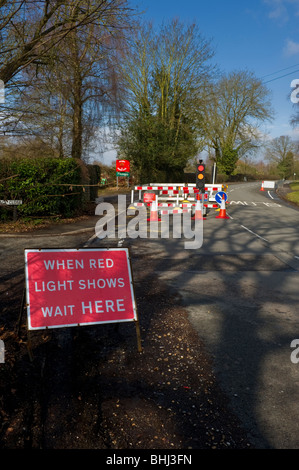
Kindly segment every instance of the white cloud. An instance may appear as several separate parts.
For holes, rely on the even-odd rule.
[[[269,18],[277,20],[281,23],[286,23],[291,17],[295,16],[299,16],[299,0],[264,0],[264,3],[270,7],[270,10],[268,14]]]
[[[289,56],[298,55],[299,53],[299,42],[291,41],[293,40],[288,39],[285,46],[284,51],[285,55]]]
[[[287,22],[289,18],[287,9],[284,0],[264,0],[264,4],[265,3],[270,6],[270,10],[268,14],[269,18],[274,19],[279,19],[280,21]]]

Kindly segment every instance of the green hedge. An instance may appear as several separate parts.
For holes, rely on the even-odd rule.
[[[81,184],[83,171],[82,163],[70,158],[63,159],[55,158],[15,158],[17,159],[0,160],[0,200],[22,200],[23,204],[18,207],[18,213],[27,216],[54,216],[70,217],[77,213],[82,206],[83,196],[83,192],[82,187],[71,185]]]

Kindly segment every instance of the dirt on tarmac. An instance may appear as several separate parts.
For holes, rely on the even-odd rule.
[[[0,364],[0,449],[95,449],[99,450],[142,449],[186,450],[197,449],[253,449],[249,438],[231,409],[229,401],[220,388],[214,375],[211,361],[191,324],[178,296],[173,296],[164,284],[156,282],[155,274],[149,264],[140,265],[132,260],[135,294],[141,329],[142,352],[137,351],[136,328],[133,323],[112,324],[67,328],[28,332],[25,309],[21,308],[24,289],[24,263],[21,257],[9,266],[8,260],[2,262],[0,293],[0,338],[5,344],[5,362]],[[82,222],[81,241],[91,235],[83,234],[83,226],[91,225],[89,217]],[[13,251],[15,237],[7,237],[6,243]],[[28,232],[28,240],[40,235],[41,231]],[[28,344],[30,338],[33,357],[29,355]],[[1,245],[1,257],[3,261],[5,247]],[[60,229],[54,226],[53,231],[57,237]],[[69,232],[78,227],[69,223]],[[75,243],[69,235],[68,246]]]

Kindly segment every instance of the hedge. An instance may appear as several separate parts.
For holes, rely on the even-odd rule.
[[[0,200],[22,200],[23,204],[18,207],[18,213],[27,216],[55,216],[70,217],[74,215],[82,208],[84,192],[82,186],[72,186],[83,182],[83,174],[85,173],[82,162],[69,158],[62,159],[60,158],[16,158],[14,159],[0,160]]]

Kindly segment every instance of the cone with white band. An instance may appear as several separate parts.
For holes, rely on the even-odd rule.
[[[195,213],[193,217],[192,216],[192,220],[205,220],[205,218],[203,216],[202,205],[203,207],[202,201],[199,194],[198,193],[197,197],[195,209]]]
[[[158,215],[158,211],[157,206],[158,206],[157,202],[157,198],[156,198],[152,201],[150,211],[150,218],[146,220],[154,222],[156,221],[160,221],[162,219],[159,219]]]
[[[229,219],[229,218],[226,214],[226,210],[225,195],[223,194],[220,206],[220,211],[218,216],[215,217],[218,219]]]

